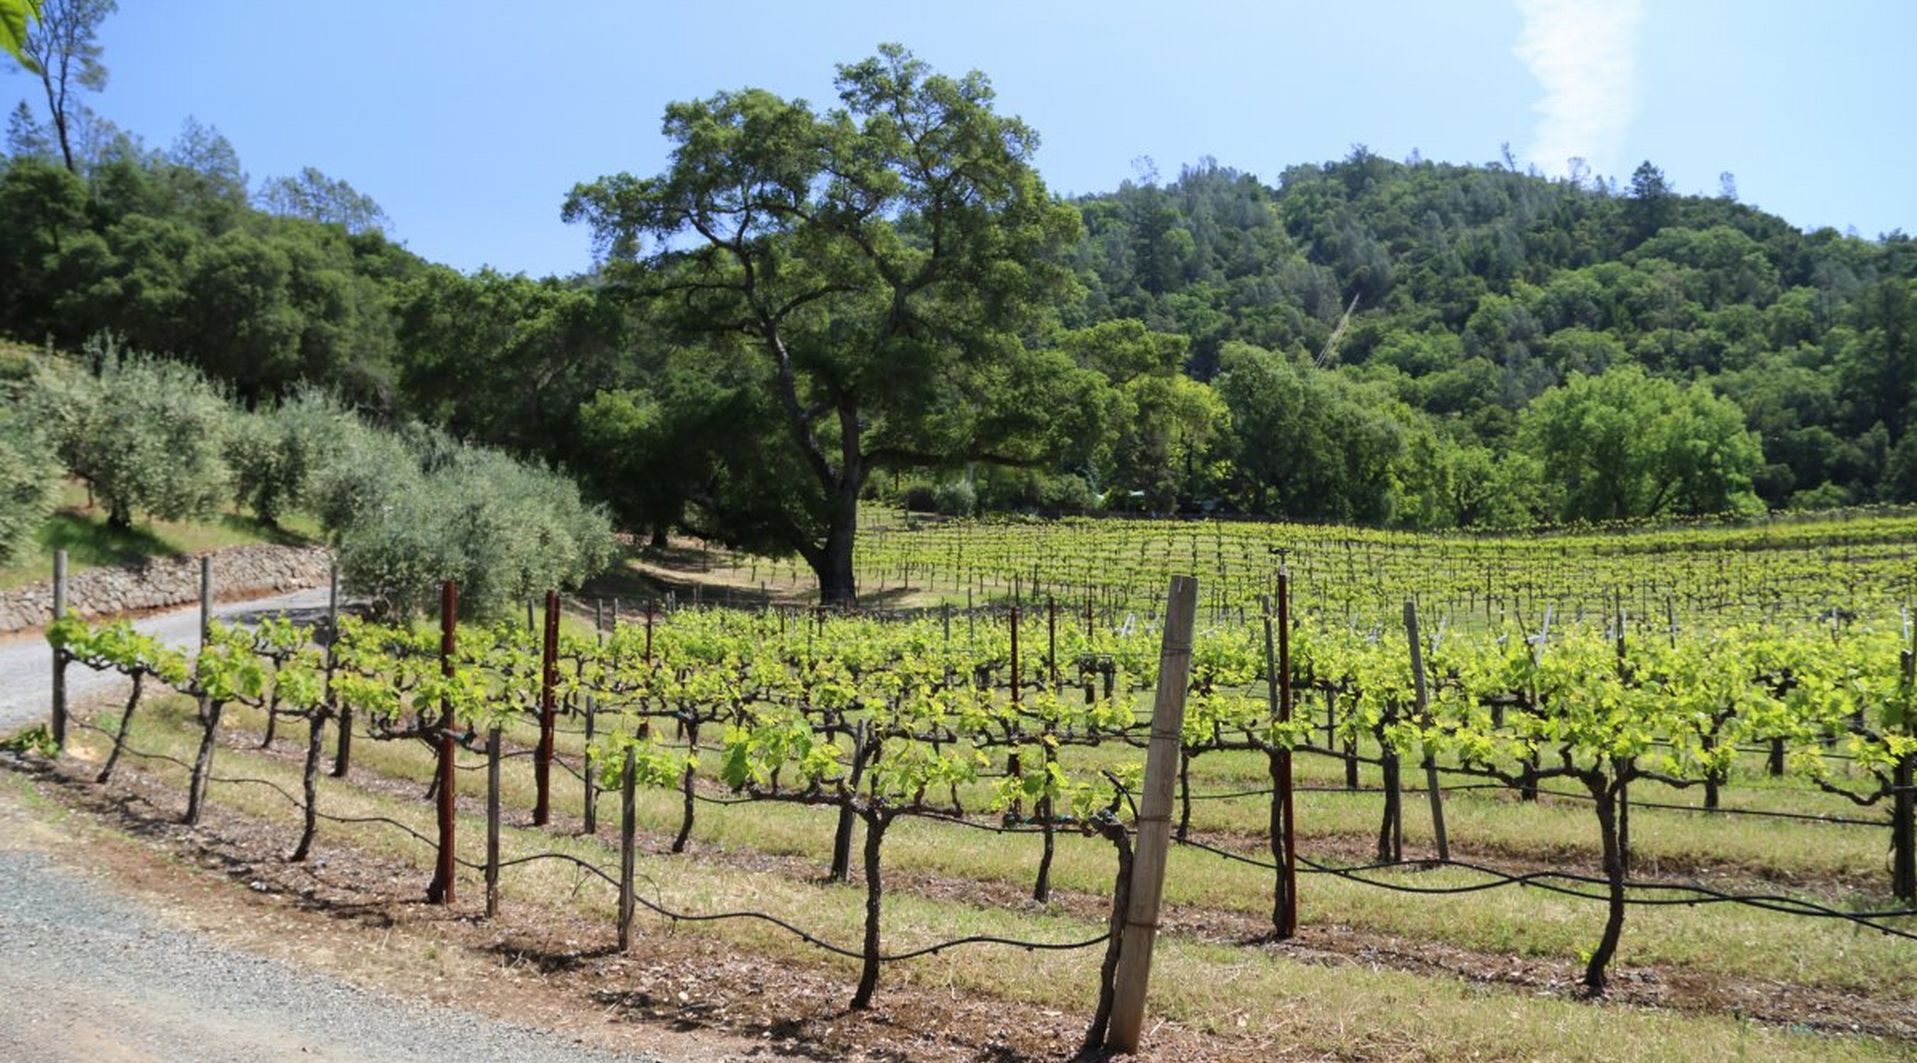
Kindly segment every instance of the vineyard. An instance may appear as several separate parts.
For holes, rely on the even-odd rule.
[[[1061,601],[1093,600],[1100,609],[1155,607],[1172,572],[1194,573],[1204,589],[1203,608],[1219,613],[1254,613],[1280,564],[1288,562],[1299,608],[1327,622],[1353,625],[1376,621],[1410,597],[1426,612],[1459,625],[1541,627],[1547,607],[1563,620],[1600,620],[1622,606],[1641,622],[1713,626],[1736,621],[1801,620],[1837,611],[1850,616],[1895,613],[1917,597],[1917,517],[1903,508],[1797,518],[1782,516],[1752,523],[1604,527],[1525,535],[1440,535],[1333,526],[1262,522],[1069,519],[1046,522],[915,522],[896,511],[882,514],[862,534],[858,566],[864,594],[914,587],[959,601],[1055,596]]]
[[[426,897],[449,906],[477,884],[489,916],[531,865],[553,865],[604,887],[605,932],[627,950],[641,915],[769,954],[843,970],[843,1003],[860,1012],[899,978],[1026,998],[1041,989],[1003,984],[1004,957],[1043,975],[1045,1000],[1079,1011],[1086,1048],[1108,1041],[1141,828],[1142,770],[1159,694],[1182,692],[1163,891],[1174,917],[1150,1006],[1207,1032],[1245,1025],[1189,984],[1306,940],[1317,954],[1368,952],[1391,940],[1408,970],[1527,985],[1527,966],[1560,964],[1550,992],[1768,1019],[1771,1051],[1818,1051],[1805,1033],[1917,1038],[1909,981],[1917,971],[1917,700],[1910,616],[1893,605],[1909,587],[1908,517],[1874,516],[1833,524],[1477,543],[1228,524],[941,527],[872,535],[864,576],[971,592],[975,606],[886,615],[802,608],[597,608],[567,616],[550,595],[543,623],[460,624],[449,584],[438,629],[360,620],[213,629],[192,659],[116,625],[61,620],[48,636],[66,660],[130,677],[128,700],[97,718],[54,721],[107,785],[129,761],[176,784],[189,823],[218,795],[285,820],[292,861],[308,860],[328,831],[380,830],[421,862]],[[1180,624],[1146,593],[1169,569],[1200,569],[1188,656],[1161,676]],[[741,897],[720,862],[743,850],[780,861],[785,871]],[[297,761],[258,753],[296,723],[305,747]],[[510,802],[529,806],[525,826],[502,826]]]

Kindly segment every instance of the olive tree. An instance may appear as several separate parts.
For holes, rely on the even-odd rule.
[[[352,446],[354,438],[373,432],[327,392],[306,386],[269,411],[236,414],[227,439],[225,454],[234,476],[237,501],[252,508],[262,521],[274,526],[287,511],[310,507],[323,468]]]
[[[224,443],[232,421],[231,406],[199,371],[183,364],[143,355],[114,353],[99,360],[97,375],[83,373],[64,363],[38,363],[27,402],[69,469],[88,482],[116,528],[130,528],[136,510],[158,519],[177,520],[211,516],[231,494],[232,477],[224,455]]]
[[[27,419],[10,410],[0,410],[0,565],[18,562],[33,545],[38,530],[53,510],[61,480],[61,470],[52,449]]]
[[[571,587],[606,568],[614,556],[611,523],[602,510],[583,502],[573,481],[544,467],[525,464],[499,452],[460,444],[438,433],[420,431],[401,444],[403,461],[382,468],[405,489],[382,491],[375,500],[361,494],[354,501],[368,506],[354,513],[338,535],[341,563],[349,585],[401,613],[429,606],[444,579],[460,582],[462,610],[475,614],[498,613],[550,588]],[[375,471],[365,460],[385,446],[354,448],[348,474],[321,478],[337,485],[368,483]]]

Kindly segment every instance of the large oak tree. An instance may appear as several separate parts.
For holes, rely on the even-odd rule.
[[[729,383],[753,392],[759,418],[743,424],[696,502],[716,532],[747,545],[795,550],[815,569],[826,602],[853,598],[852,557],[860,493],[879,469],[1042,460],[1059,442],[1049,412],[1090,375],[1057,351],[1035,350],[1026,342],[1076,283],[1060,257],[1079,234],[1078,212],[1049,193],[1031,164],[1037,135],[1019,119],[995,113],[991,85],[983,75],[939,76],[900,46],[886,45],[871,59],[838,68],[839,106],[824,111],[753,88],[668,106],[662,129],[673,145],[668,169],[653,177],[618,174],[576,187],[565,204],[565,219],[590,223],[609,275],[690,343],[725,360]]]

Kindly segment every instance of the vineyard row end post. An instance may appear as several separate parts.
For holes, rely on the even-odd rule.
[[[207,554],[200,558],[198,642],[196,652],[204,653],[210,638],[211,630],[213,589],[212,554]],[[199,698],[199,716],[204,721],[209,711],[209,697],[203,692]]]
[[[58,751],[64,754],[67,734],[67,702],[66,679],[67,656],[64,650],[57,646],[52,651],[51,718],[50,722],[52,739]],[[65,617],[67,609],[67,590],[68,557],[66,549],[54,551],[53,566],[52,616],[56,623]]]
[[[456,792],[454,708],[450,693],[442,699],[441,713],[435,735],[438,754],[437,818],[438,842],[435,876],[428,890],[428,902],[448,906],[455,904],[456,886],[455,838]],[[456,645],[457,583],[447,579],[441,587],[441,635],[440,658],[442,675],[448,678],[454,676]]]
[[[1174,576],[1171,580],[1145,774],[1137,823],[1138,838],[1115,985],[1115,1000],[1105,1046],[1120,1052],[1134,1052],[1139,1044],[1169,844],[1173,793],[1181,752],[1181,734],[1190,669],[1197,582],[1193,576]]]
[[[620,874],[618,924],[618,948],[622,953],[630,950],[632,926],[635,908],[634,892],[636,813],[635,804],[636,770],[634,752],[630,746],[625,750],[621,779]]]
[[[486,918],[491,919],[497,916],[499,896],[501,810],[500,784],[502,729],[496,724],[489,729],[487,745],[487,784],[486,815],[487,825],[485,878],[486,896]]]
[[[1420,726],[1430,726],[1428,688],[1415,601],[1407,599],[1404,606],[1404,614],[1414,686],[1415,709]],[[1444,815],[1438,767],[1434,755],[1427,750],[1423,759],[1426,778],[1426,788],[1432,817],[1434,837],[1440,861],[1449,862],[1450,852]]]

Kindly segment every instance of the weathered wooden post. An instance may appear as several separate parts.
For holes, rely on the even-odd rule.
[[[1134,1052],[1139,1045],[1169,842],[1173,788],[1181,751],[1181,732],[1190,670],[1197,581],[1193,576],[1172,576],[1161,648],[1161,661],[1137,826],[1137,847],[1115,981],[1115,999],[1105,1047],[1120,1052]]]
[[[636,770],[633,750],[629,746],[625,752],[621,783],[621,814],[620,841],[621,863],[618,926],[618,945],[621,952],[629,950],[631,943],[631,929],[634,913],[635,840],[636,824],[635,800]],[[643,723],[641,737],[645,737]]]
[[[500,795],[500,778],[502,730],[496,725],[489,729],[487,751],[487,797],[486,806],[487,828],[485,884],[486,888],[486,916],[490,919],[497,915],[499,895],[501,804]]]
[[[1893,895],[1907,903],[1917,901],[1917,758],[1909,753],[1897,757],[1893,770],[1892,826],[1893,830],[1892,861]],[[1917,641],[1912,648],[1903,650],[1900,655],[1900,679],[1905,697],[1910,698],[1913,685],[1917,685]],[[1913,730],[1907,720],[1900,729],[1907,735]]]
[[[438,753],[437,810],[438,846],[435,875],[427,894],[428,903],[451,905],[455,902],[455,883],[456,775],[453,701],[449,694],[442,699],[442,709],[435,738]],[[447,580],[442,584],[441,611],[442,635],[440,653],[442,676],[451,678],[455,671],[457,588],[455,581]]]
[[[212,613],[213,576],[212,571],[212,555],[208,554],[200,557],[199,620],[197,652],[205,652],[210,636]],[[208,710],[208,697],[203,693],[199,700],[200,715],[204,719]]]
[[[350,768],[351,744],[353,720],[351,707],[343,704],[339,709],[335,757],[331,772],[332,777],[345,778]],[[336,555],[332,562],[329,580],[329,598],[328,615],[329,647],[328,651],[329,677],[333,659],[332,643],[337,642],[340,577],[338,559]]]
[[[203,689],[198,700],[199,719],[203,728],[203,736],[190,774],[188,803],[182,822],[190,826],[198,824],[208,787],[217,743],[217,735],[224,702],[212,700]],[[200,619],[198,653],[205,653],[210,637],[212,598],[212,557],[204,554],[200,560]]]
[[[1053,692],[1058,693],[1061,687],[1060,672],[1057,657],[1057,604],[1055,598],[1047,598],[1047,655],[1050,683]]]
[[[1009,616],[1010,651],[1010,700],[1015,706],[1021,701],[1020,682],[1019,643],[1020,611],[1018,605],[1014,604],[1011,608]]]
[[[1404,616],[1410,652],[1414,689],[1415,709],[1420,725],[1429,726],[1428,690],[1415,602],[1407,599],[1404,606]],[[1427,751],[1422,759],[1426,777],[1426,786],[1432,818],[1434,835],[1440,861],[1448,862],[1450,858],[1438,769],[1434,754]]]
[[[51,720],[50,724],[52,737],[58,751],[64,754],[67,734],[67,698],[66,683],[67,653],[57,645],[52,651]],[[56,622],[63,620],[67,611],[68,554],[64,549],[54,551],[53,574],[52,619]]]

